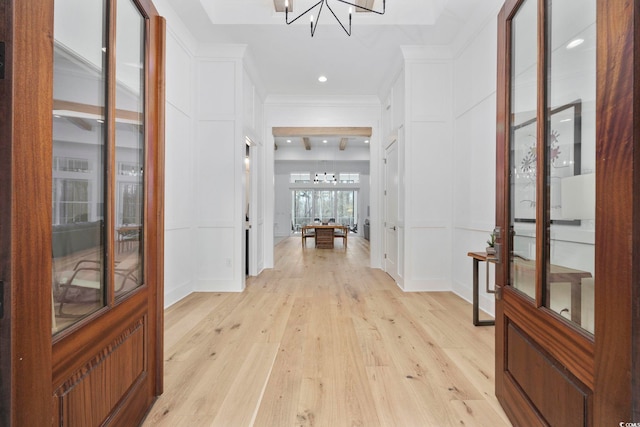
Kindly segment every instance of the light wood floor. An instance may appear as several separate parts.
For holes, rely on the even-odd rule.
[[[368,268],[369,243],[361,238],[350,239],[346,252],[339,242],[334,250],[314,249],[312,243],[302,250],[299,238],[290,238],[276,245],[276,266],[249,280],[244,293],[197,293],[167,309],[165,321],[165,393],[157,400],[143,426],[331,426],[510,426],[494,395],[494,327],[472,327],[471,305],[451,293],[403,293],[384,272]]]

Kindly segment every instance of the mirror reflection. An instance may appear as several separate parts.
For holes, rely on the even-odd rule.
[[[54,12],[54,81],[53,134],[52,243],[53,247],[52,302],[53,308],[52,329],[55,334],[106,305],[106,295],[122,296],[142,284],[144,189],[144,67],[145,21],[132,0],[119,0],[117,6],[115,60],[115,115],[114,119],[115,161],[110,168],[115,181],[107,182],[106,173],[109,162],[107,132],[107,59],[109,52],[106,34],[106,1],[56,0]],[[114,228],[111,232],[114,244],[112,265],[105,266],[107,232],[104,220],[113,214]],[[107,293],[108,274],[113,278],[112,287]]]
[[[105,50],[105,3],[100,1],[56,0],[54,12],[54,77],[53,132],[52,245],[53,269],[52,276],[53,332],[59,332],[105,305],[104,255],[105,251],[104,229],[106,136],[105,115],[106,73]],[[77,19],[78,12],[86,19]]]

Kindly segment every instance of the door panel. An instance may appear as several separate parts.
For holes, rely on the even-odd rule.
[[[138,285],[116,301],[115,288],[123,261],[114,257],[113,213],[115,209],[115,130],[118,113],[110,91],[116,92],[115,63],[113,21],[118,0],[99,2],[55,1],[72,15],[55,16],[52,0],[3,2],[1,21],[8,23],[9,43],[8,72],[0,82],[0,92],[16,96],[3,98],[0,126],[2,154],[8,154],[7,168],[0,168],[0,195],[7,204],[0,214],[0,240],[9,244],[2,245],[0,271],[10,298],[10,308],[0,320],[3,399],[0,424],[20,426],[61,425],[137,425],[162,387],[162,225],[163,79],[164,23],[148,0],[132,3],[144,18],[144,66],[132,67],[145,76],[144,90],[139,90],[146,109],[137,119],[145,128],[134,133],[144,146],[144,173],[141,224],[145,238],[138,248],[147,262],[139,263]],[[84,259],[86,276],[65,274]],[[72,33],[77,23],[92,35],[84,36]],[[128,123],[139,127],[131,116]]]
[[[595,199],[595,187],[584,184],[595,176],[595,89],[596,75],[595,0],[558,2],[543,0],[507,1],[499,16],[499,59],[497,161],[497,223],[500,233],[497,243],[503,263],[497,268],[496,341],[496,394],[512,421],[519,425],[592,425],[594,384],[594,289],[595,220],[594,209],[582,206]]]
[[[92,38],[99,48],[88,50],[79,32],[86,31],[86,22],[67,18],[79,12],[76,1],[56,0],[56,23],[69,23],[54,28],[55,44],[63,47],[64,56],[54,75],[54,94],[72,99],[54,99],[54,118],[59,121],[53,147],[62,145],[58,163],[75,166],[63,171],[63,178],[84,173],[87,191],[73,193],[84,205],[80,223],[72,219],[70,226],[77,235],[86,221],[100,225],[92,228],[90,243],[74,252],[60,254],[59,259],[75,272],[54,275],[54,292],[56,284],[64,291],[53,294],[57,325],[54,337],[52,370],[55,424],[69,426],[110,425],[134,425],[139,423],[161,388],[161,356],[162,278],[161,248],[162,216],[154,214],[162,211],[162,141],[160,129],[162,94],[160,86],[162,73],[163,23],[150,3],[127,0],[105,1],[103,14],[84,12],[99,21],[88,27],[99,27],[101,20],[106,30]],[[104,90],[92,91],[87,83],[96,82],[96,62],[103,64]],[[90,295],[89,303],[81,298],[69,298],[68,288]],[[54,199],[53,210],[62,212],[61,199]],[[75,239],[84,244],[87,239],[86,233]],[[90,274],[79,275],[81,269],[90,270]],[[62,281],[56,281],[62,275],[68,276]],[[91,7],[84,1],[82,8]],[[99,247],[92,246],[95,239]]]

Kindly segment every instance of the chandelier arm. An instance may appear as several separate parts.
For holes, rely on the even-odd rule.
[[[352,17],[351,19],[351,14],[349,14],[349,30],[346,29],[346,28],[330,6],[328,2],[327,1],[327,6],[330,11],[338,22],[344,31],[348,36],[351,36],[352,27],[351,25]]]
[[[311,37],[314,37],[315,32],[319,21],[323,6],[325,5],[326,1],[327,0],[321,0],[319,3],[312,7],[316,7],[320,3],[320,7],[315,22],[315,26],[313,21],[312,19],[310,23]],[[306,13],[309,11],[305,12]]]
[[[288,20],[288,8],[285,9],[285,21],[287,25],[289,25],[296,21],[303,16],[319,5],[323,4],[325,0],[320,0],[305,11],[291,21]]]
[[[358,8],[381,15],[385,14],[386,8],[386,0],[383,0],[383,8],[382,12],[370,9],[360,5],[344,0],[336,0],[342,3],[350,5],[355,7]]]

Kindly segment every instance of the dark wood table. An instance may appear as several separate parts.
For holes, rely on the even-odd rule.
[[[348,227],[346,226],[335,224],[314,224],[310,225],[302,226],[302,232],[303,246],[307,230],[314,229],[315,245],[316,248],[325,249],[333,249],[334,247],[335,230],[342,230],[344,234],[341,238],[345,238],[345,249],[346,247],[346,237],[349,231]]]

